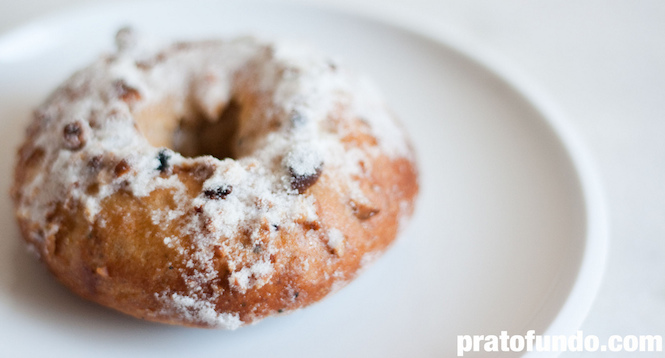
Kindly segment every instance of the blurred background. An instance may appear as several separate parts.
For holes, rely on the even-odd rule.
[[[383,18],[431,33],[452,33],[470,43],[492,53],[533,82],[559,106],[581,138],[595,161],[604,187],[610,220],[610,249],[605,278],[593,307],[582,328],[585,334],[596,334],[603,339],[613,335],[665,334],[665,1],[563,0],[553,1],[505,0],[311,0],[302,2],[346,9]],[[0,34],[42,15],[84,3],[102,2],[98,0],[0,0]],[[566,353],[562,357],[589,356],[605,356],[605,353]],[[650,353],[613,353],[612,357],[632,356],[649,357]]]

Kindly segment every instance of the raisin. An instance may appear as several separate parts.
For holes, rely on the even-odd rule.
[[[380,212],[380,209],[374,207],[369,204],[355,201],[356,200],[350,200],[349,204],[351,208],[353,213],[358,219],[362,220],[366,220],[372,217]]]
[[[125,159],[123,159],[115,166],[114,171],[114,172],[117,178],[127,173],[131,168],[130,166]]]
[[[78,121],[67,124],[63,129],[64,145],[66,149],[73,150],[79,150],[84,146],[86,141],[82,125],[80,121]]]
[[[306,190],[317,182],[322,172],[321,167],[318,167],[314,173],[309,175],[299,175],[295,174],[291,168],[289,169],[291,176],[291,188],[298,191],[301,194],[305,192]]]
[[[170,158],[170,155],[165,151],[167,150],[163,149],[159,151],[157,159],[158,159],[160,164],[156,169],[163,173],[167,171],[169,167],[169,163],[168,162]]]
[[[215,189],[209,189],[204,191],[204,194],[208,199],[215,200],[225,199],[232,191],[232,186],[222,186]]]
[[[102,156],[98,155],[93,157],[89,160],[87,164],[90,170],[94,171],[92,172],[96,172],[98,171],[102,168],[103,164]]]

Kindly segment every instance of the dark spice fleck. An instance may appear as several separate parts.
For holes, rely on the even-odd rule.
[[[204,191],[204,194],[208,199],[215,200],[225,199],[232,191],[232,186],[228,185],[230,186],[225,186],[219,187],[215,189],[209,189]]]
[[[299,292],[295,292],[294,294],[294,298],[298,298],[299,294]]]
[[[283,313],[284,311],[284,309],[280,309],[279,308],[278,313]]]
[[[318,167],[314,173],[310,175],[299,175],[295,174],[292,168],[289,169],[291,176],[291,185],[292,189],[297,190],[301,194],[305,192],[309,187],[315,184],[318,180],[320,176],[322,171],[322,167]]]
[[[65,147],[70,150],[78,150],[82,148],[85,144],[85,138],[83,129],[80,121],[76,121],[68,124],[63,128],[64,144]]]
[[[165,151],[167,150],[163,149],[159,151],[157,159],[158,159],[160,163],[156,170],[158,170],[163,173],[164,172],[169,168],[169,164],[168,162],[170,158],[170,155]]]
[[[276,224],[272,224],[272,227],[276,230],[274,231],[278,231],[280,230],[280,226]]]
[[[258,254],[262,251],[262,249],[260,245],[255,245],[253,248],[253,253]]]
[[[173,268],[173,266],[169,266],[169,270],[172,270]]]

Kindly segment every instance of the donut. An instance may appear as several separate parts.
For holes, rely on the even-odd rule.
[[[371,81],[326,56],[303,45],[244,37],[156,44],[146,41],[127,28],[116,34],[116,48],[66,80],[35,111],[17,155],[12,193],[18,225],[25,242],[59,281],[81,297],[141,319],[184,326],[233,329],[313,304],[347,284],[392,243],[412,214],[418,190],[418,172],[411,143]]]

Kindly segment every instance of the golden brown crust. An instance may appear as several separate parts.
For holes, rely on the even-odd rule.
[[[112,152],[99,155],[86,151],[94,137],[88,135],[87,124],[74,124],[63,129],[64,143],[54,150],[40,147],[39,134],[48,129],[41,115],[37,115],[18,154],[12,195],[16,204],[18,221],[23,237],[37,249],[43,261],[60,281],[82,297],[137,317],[165,323],[204,327],[236,328],[274,314],[297,309],[318,301],[353,278],[368,260],[385,250],[398,234],[401,222],[411,214],[418,189],[416,168],[410,152],[400,156],[375,151],[379,141],[364,118],[354,118],[341,109],[328,116],[326,126],[337,123],[343,130],[339,141],[345,151],[361,150],[373,153],[362,156],[352,174],[326,162],[316,169],[316,176],[298,174],[298,168],[283,169],[291,177],[291,186],[284,189],[285,200],[307,200],[315,212],[296,211],[285,221],[276,222],[274,208],[281,201],[255,195],[253,204],[261,214],[256,220],[240,226],[232,237],[220,230],[210,215],[211,207],[221,213],[228,213],[228,208],[215,206],[242,194],[240,185],[209,187],[220,171],[236,170],[233,163],[205,158],[188,160],[159,150],[151,181],[178,183],[174,186],[155,187],[144,194],[138,194],[132,185],[141,169],[133,159]],[[57,176],[47,161],[55,161],[61,151],[75,152],[86,176],[65,182],[80,195],[45,197],[34,185],[39,176]],[[241,97],[245,112],[239,113],[240,132],[249,137],[266,136],[266,127],[247,127],[253,116],[249,108],[263,108],[261,93],[247,89]],[[124,85],[120,100],[140,101],[141,94]],[[242,170],[255,170],[263,164],[247,161]],[[183,211],[164,219],[155,213]],[[280,122],[267,128],[268,133],[280,130]],[[90,198],[100,198],[98,206],[87,205]],[[38,208],[44,217],[32,214],[28,208]],[[244,147],[240,146],[233,150],[241,153]],[[62,123],[73,123],[65,118]]]

